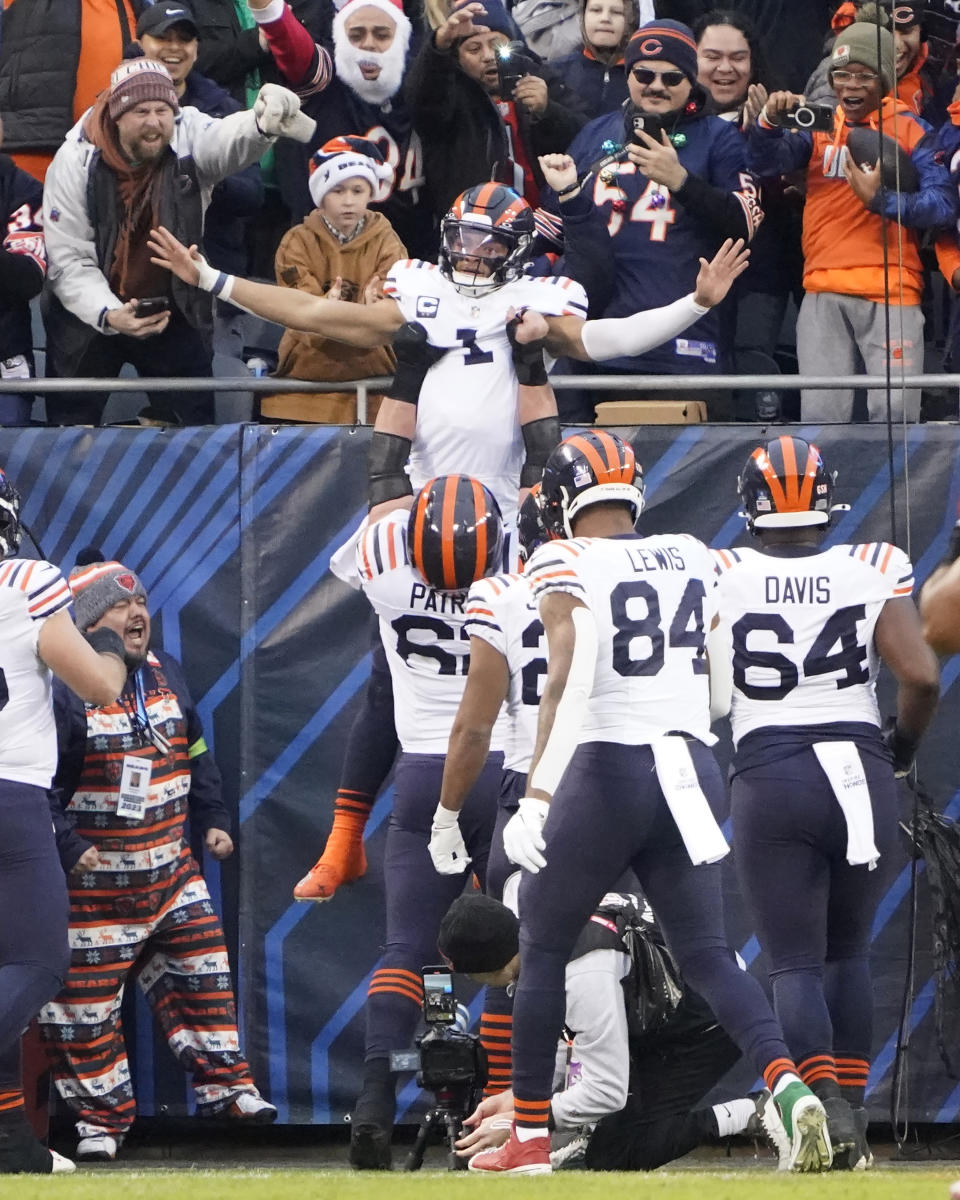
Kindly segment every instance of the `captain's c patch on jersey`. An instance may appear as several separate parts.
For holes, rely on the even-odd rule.
[[[416,317],[431,318],[436,317],[439,307],[439,297],[431,296],[418,296],[416,304]]]

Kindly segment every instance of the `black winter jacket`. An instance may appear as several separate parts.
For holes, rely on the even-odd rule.
[[[460,70],[455,52],[439,51],[432,38],[421,47],[408,72],[405,92],[423,148],[424,168],[434,212],[441,218],[461,191],[486,180],[500,177],[496,171],[510,158],[505,126],[496,106],[483,87]],[[545,114],[533,120],[522,106],[517,106],[520,134],[538,186],[545,186],[537,159],[540,154],[563,152],[586,121],[586,114],[577,97],[548,65],[539,64],[535,73],[547,81],[549,98]],[[505,176],[501,181],[511,183]]]
[[[0,41],[0,112],[4,127],[4,148],[7,152],[30,151],[55,151],[74,123],[73,107],[78,64],[81,52],[82,0],[14,0],[2,15],[2,37]],[[123,6],[118,1],[118,17],[124,42],[131,40],[135,31],[128,28]],[[132,0],[132,8],[138,14],[143,6],[142,0]]]

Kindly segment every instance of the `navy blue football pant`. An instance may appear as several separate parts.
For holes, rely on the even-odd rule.
[[[578,934],[603,895],[630,866],[637,875],[686,983],[702,996],[735,1043],[760,1072],[776,1060],[790,1059],[781,1032],[760,984],[737,966],[724,934],[720,864],[693,867],[660,788],[650,747],[594,742],[577,749],[555,795],[544,830],[546,867],[535,875],[525,874],[520,887],[521,973],[513,1007],[514,1097],[536,1108],[550,1097],[556,1042],[565,1016],[564,970]],[[688,744],[701,785],[715,816],[721,819],[726,802],[722,780],[711,751],[692,739]]]
[[[420,968],[438,961],[437,937],[441,920],[454,899],[462,892],[470,875],[439,875],[433,866],[428,847],[433,816],[439,799],[445,755],[400,753],[394,776],[395,797],[387,832],[384,865],[386,909],[386,938],[381,965],[374,973],[369,986],[366,1008],[366,1059],[384,1058],[392,1051],[410,1049],[421,1013],[422,995]],[[495,819],[502,769],[502,753],[490,755],[477,782],[468,795],[460,815],[460,829],[472,861],[469,868],[483,885]]]
[[[379,620],[373,612],[371,635],[371,672],[361,700],[361,705],[348,734],[339,787],[371,798],[371,805],[387,778],[396,757],[398,742],[395,727],[392,681],[379,629]]]
[[[890,878],[897,832],[897,794],[891,765],[874,754],[861,753],[872,800],[875,842],[881,856],[876,870],[846,862],[847,830],[842,811],[812,749],[807,748],[773,764],[747,769],[733,778],[732,811],[735,858],[743,894],[768,962],[776,1010],[792,1053],[798,1063],[812,1056],[837,1052],[869,1060],[872,1041],[872,1012],[869,949],[871,927],[879,900]]]
[[[69,906],[65,879],[56,848],[48,802],[44,788],[0,779],[0,1089],[19,1086],[21,1033],[40,1008],[59,991],[69,967],[68,923]]]

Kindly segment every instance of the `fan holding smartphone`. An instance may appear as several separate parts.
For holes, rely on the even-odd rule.
[[[870,421],[918,419],[921,391],[899,385],[901,378],[923,370],[923,268],[919,251],[921,232],[950,228],[955,218],[955,196],[947,170],[927,136],[928,128],[907,105],[892,94],[896,81],[894,40],[890,32],[869,22],[856,22],[839,33],[830,57],[829,78],[838,102],[834,121],[824,130],[813,120],[803,129],[815,106],[805,106],[803,97],[785,91],[771,93],[749,135],[750,166],[761,179],[804,171],[806,198],[803,221],[804,295],[797,324],[797,345],[800,374],[834,377],[859,373],[883,376],[890,370],[893,387],[867,390],[867,408]],[[855,394],[851,387],[801,392],[801,420],[809,423],[852,420]]]

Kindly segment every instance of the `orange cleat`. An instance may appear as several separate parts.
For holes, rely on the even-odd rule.
[[[340,886],[354,881],[365,874],[367,865],[363,842],[349,848],[346,856],[330,854],[325,850],[323,855],[304,877],[298,882],[293,891],[294,900],[306,902],[323,902],[331,900]]]

